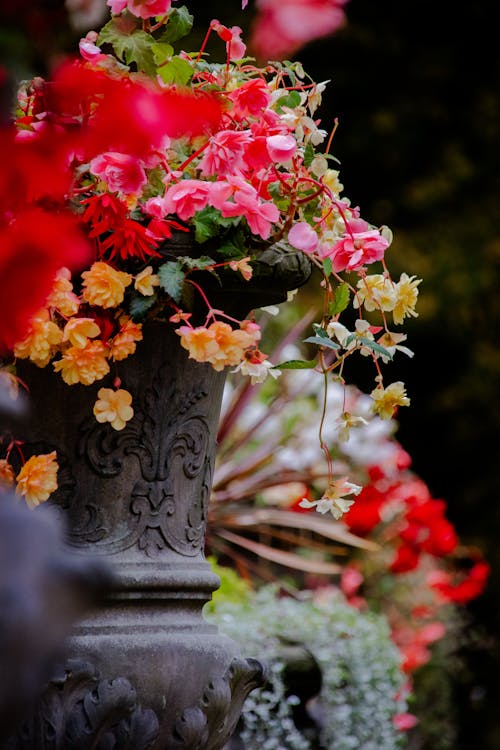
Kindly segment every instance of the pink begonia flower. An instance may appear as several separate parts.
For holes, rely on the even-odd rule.
[[[171,8],[171,0],[107,0],[107,4],[114,15],[121,13],[125,8],[131,13],[137,17],[148,19],[152,17],[161,16],[165,15]]]
[[[200,180],[192,179],[185,179],[168,188],[164,197],[164,201],[165,215],[170,214],[176,214],[182,220],[189,220],[196,212],[201,210],[207,206],[210,188],[212,183]]]
[[[96,31],[89,31],[84,38],[80,39],[79,44],[79,50],[82,57],[89,62],[94,62],[104,56],[100,48],[94,43],[97,41],[98,35]]]
[[[245,148],[253,139],[249,130],[240,131],[226,130],[222,130],[211,137],[208,147],[205,151],[199,165],[199,169],[204,176],[209,176],[216,175],[222,177],[240,172],[245,167],[243,157]]]
[[[383,237],[378,229],[369,229],[367,223],[361,219],[353,219],[347,223],[346,235],[336,242],[328,254],[332,261],[333,271],[338,272],[346,270],[351,271],[359,270],[363,265],[372,263],[380,260],[384,257],[384,253],[389,244],[388,240]]]
[[[240,38],[242,31],[241,27],[235,26],[229,28],[220,23],[216,18],[211,22],[210,26],[226,44],[226,48],[230,58],[233,61],[242,59],[246,51],[246,45]]]
[[[287,162],[292,158],[296,151],[297,146],[295,138],[290,135],[282,135],[281,134],[268,136],[266,140],[268,152],[271,159],[276,162]]]
[[[258,194],[254,187],[241,178],[233,177],[216,187],[217,183],[211,183],[210,204],[219,210],[225,218],[239,216],[243,216],[246,220],[250,229],[254,234],[258,234],[263,239],[267,239],[271,232],[271,224],[279,220],[279,211],[274,203],[259,199]],[[228,199],[232,196],[232,201]]]
[[[305,222],[297,222],[290,230],[288,234],[288,242],[294,247],[308,253],[313,253],[316,249],[318,245],[318,236],[311,226]]]
[[[248,0],[242,0],[242,7],[243,11],[247,6],[248,2]]]
[[[229,93],[228,96],[234,104],[234,113],[239,119],[248,116],[256,117],[270,104],[272,97],[266,82],[259,78],[255,78],[244,83],[240,86]]]
[[[263,59],[282,59],[289,56],[311,40],[328,36],[344,24],[345,18],[343,7],[348,0],[257,0],[258,15],[252,30],[251,46],[256,55]]]
[[[118,192],[128,195],[138,195],[148,180],[139,158],[118,152],[107,152],[92,159],[90,163],[90,171],[105,182],[110,192]]]

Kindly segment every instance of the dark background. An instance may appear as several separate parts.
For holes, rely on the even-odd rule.
[[[423,278],[418,319],[405,324],[409,345],[415,352],[414,360],[399,359],[394,366],[394,378],[406,381],[412,407],[399,413],[399,439],[412,456],[414,467],[436,496],[448,501],[448,513],[464,543],[481,549],[493,570],[487,591],[468,608],[471,619],[470,641],[462,652],[464,666],[452,687],[459,732],[457,749],[498,750],[500,746],[500,609],[497,605],[500,593],[500,505],[498,495],[500,404],[500,297],[497,289],[500,282],[500,60],[494,10],[496,3],[485,0],[462,4],[448,0],[408,0],[401,4],[386,0],[351,0],[346,7],[348,24],[333,36],[311,43],[296,55],[316,81],[331,79],[320,113],[326,130],[340,119],[332,151],[340,161],[341,180],[351,201],[361,207],[362,216],[376,225],[389,224],[396,238],[387,258],[392,272],[406,271]],[[61,52],[74,49],[78,36],[69,32],[61,0],[2,2],[0,44],[5,61],[18,74],[44,73],[44,66]],[[231,2],[189,3],[201,35],[212,17],[248,29],[252,16],[252,5],[242,14],[239,0]]]

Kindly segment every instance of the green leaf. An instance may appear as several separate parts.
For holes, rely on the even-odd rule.
[[[373,351],[377,353],[381,354],[391,360],[393,359],[393,355],[385,348],[379,344],[367,338],[360,336],[356,337],[360,344],[367,347]]]
[[[190,32],[193,25],[193,15],[190,14],[186,5],[172,10],[169,15],[166,28],[160,39],[160,42],[174,42],[186,36]]]
[[[170,44],[161,42],[157,42],[151,45],[151,50],[153,54],[155,61],[157,65],[161,65],[171,58],[174,54],[174,48]]]
[[[302,340],[306,343],[316,344],[320,346],[336,350],[340,348],[339,345],[328,338],[324,338],[321,336],[312,336]]]
[[[148,311],[156,302],[156,295],[152,295],[147,297],[141,296],[134,296],[131,300],[129,310],[131,316],[134,322],[141,322],[145,318]]]
[[[326,277],[330,276],[333,270],[332,262],[330,258],[328,257],[323,260],[323,270]]]
[[[317,364],[316,360],[291,360],[280,363],[274,366],[273,369],[314,369]]]
[[[313,146],[310,141],[308,141],[305,148],[304,153],[304,165],[309,168],[315,156],[315,151]]]
[[[193,69],[190,63],[186,60],[178,56],[173,56],[170,61],[159,67],[157,71],[163,82],[168,85],[186,86],[192,77]]]
[[[316,335],[324,339],[329,339],[328,333],[326,331],[321,325],[314,323],[313,322],[312,327]]]
[[[349,304],[350,298],[350,293],[348,284],[345,283],[341,284],[335,289],[333,301],[330,306],[330,314],[333,315],[339,314],[345,310]],[[327,258],[324,262],[324,264],[327,260],[331,260]]]
[[[153,77],[156,73],[156,67],[152,47],[155,43],[154,37],[142,30],[138,29],[130,31],[130,23],[124,23],[120,16],[112,19],[100,31],[98,39],[98,44],[103,44],[107,43],[111,44],[118,58],[125,62],[128,65],[135,63],[138,69]]]
[[[180,262],[178,261],[168,261],[158,268],[158,275],[162,289],[176,302],[179,303],[181,299],[182,291],[185,275]]]
[[[195,214],[193,218],[193,223],[195,227],[195,240],[200,244],[221,234],[221,229],[225,229],[231,226],[236,226],[240,221],[240,217],[230,217],[226,218],[215,208],[208,206]]]
[[[291,91],[278,99],[276,103],[277,111],[280,112],[284,106],[293,109],[299,105],[300,105],[301,99],[300,94],[296,91]]]
[[[196,269],[197,270],[201,270],[212,267],[217,261],[208,256],[202,256],[199,258],[193,258],[186,256],[179,256],[178,259],[186,269],[187,268],[190,270]]]

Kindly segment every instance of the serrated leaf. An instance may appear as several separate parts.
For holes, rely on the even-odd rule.
[[[182,6],[174,9],[169,13],[168,21],[166,28],[160,39],[161,42],[174,42],[186,36],[190,32],[193,25],[193,17],[186,6]]]
[[[335,290],[334,294],[334,298],[330,306],[330,314],[333,315],[339,314],[345,310],[349,304],[350,298],[350,293],[348,284],[344,283],[338,286]]]
[[[157,65],[161,65],[171,58],[174,53],[174,48],[168,43],[161,42],[157,42],[153,44],[152,43],[151,48],[155,61]]]
[[[193,69],[190,63],[186,60],[178,56],[173,56],[170,61],[159,67],[157,71],[163,82],[168,85],[186,86],[192,77]]]
[[[209,239],[219,236],[222,229],[237,225],[240,221],[240,217],[223,217],[221,212],[212,207],[209,206],[196,213],[193,218],[193,222],[195,227],[195,241],[201,244]]]
[[[125,62],[128,65],[135,63],[138,69],[153,77],[156,73],[156,67],[152,47],[155,42],[154,37],[142,30],[138,29],[131,31],[118,20],[113,18],[100,31],[98,39],[99,44],[107,43],[111,44],[118,58]]]
[[[273,369],[313,369],[318,364],[316,360],[289,360],[273,366]]]
[[[186,256],[179,256],[179,261],[181,261],[183,266],[191,270],[195,269],[198,270],[203,270],[212,266],[217,262],[209,256],[201,256],[198,258],[193,258]]]
[[[180,262],[178,261],[168,261],[158,268],[158,276],[161,288],[176,302],[179,303],[181,299],[182,291],[185,275]]]
[[[305,343],[311,343],[320,346],[336,350],[340,348],[340,346],[328,338],[324,338],[320,336],[312,336],[305,339],[304,340]]]
[[[134,296],[130,303],[129,312],[134,322],[141,322],[145,318],[147,313],[156,302],[156,295],[152,295],[147,297],[141,296]]]

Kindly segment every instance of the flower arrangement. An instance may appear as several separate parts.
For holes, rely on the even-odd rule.
[[[257,383],[286,369],[310,368],[343,382],[344,363],[355,352],[372,359],[376,372],[371,409],[385,419],[410,402],[402,381],[384,385],[381,367],[398,352],[413,355],[403,344],[406,335],[392,330],[415,312],[420,280],[403,272],[399,280],[392,280],[384,258],[391,241],[390,229],[371,226],[345,195],[331,150],[337,123],[328,134],[316,115],[326,83],[312,81],[298,62],[270,62],[260,67],[246,53],[240,29],[212,21],[199,51],[174,50],[194,21],[186,6],[172,6],[170,0],[107,0],[112,16],[99,32],[91,31],[80,42],[80,60],[63,64],[48,82],[37,78],[20,86],[15,131],[1,134],[8,155],[2,195],[13,173],[20,175],[19,188],[7,199],[2,217],[7,259],[29,251],[47,259],[55,243],[59,247],[50,270],[52,286],[37,308],[1,336],[5,358],[3,376],[13,382],[16,360],[27,359],[39,367],[52,367],[69,386],[101,384],[94,407],[95,419],[120,431],[134,415],[134,403],[120,372],[120,363],[134,354],[147,320],[160,319],[174,327],[190,358],[222,370],[231,366]],[[261,331],[257,314],[237,316],[218,291],[257,283],[263,258],[270,247],[313,268],[322,298],[321,318],[305,341],[317,348],[314,359],[272,363],[261,348]],[[331,455],[320,434],[330,480],[322,498],[313,502],[317,510],[341,517],[361,488],[344,478],[334,477]],[[40,466],[26,467],[16,489],[33,505],[48,498],[56,456],[45,457],[49,477],[38,492]],[[206,56],[209,36],[216,35],[226,51],[220,64]],[[340,318],[349,307],[358,317],[352,331]],[[3,474],[10,482],[9,457],[16,443],[10,442],[4,455]],[[354,423],[346,410],[345,428]]]

